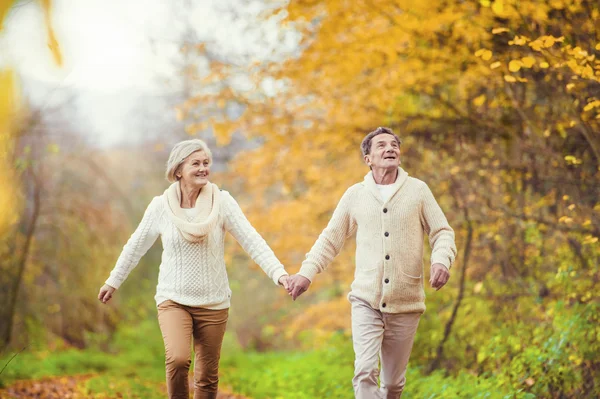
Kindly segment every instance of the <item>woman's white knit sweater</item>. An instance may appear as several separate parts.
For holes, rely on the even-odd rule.
[[[324,271],[341,249],[347,237],[356,232],[356,268],[350,294],[366,301],[375,309],[388,313],[425,312],[423,281],[423,265],[424,234],[428,235],[432,250],[431,264],[440,263],[449,268],[455,260],[456,250],[453,231],[427,185],[418,179],[411,177],[400,167],[395,184],[394,192],[387,201],[383,200],[371,172],[366,175],[364,181],[349,188],[342,197],[328,225],[323,231],[306,257],[299,273],[312,281],[316,274]]]
[[[171,300],[183,305],[213,309],[229,308],[231,294],[224,259],[224,240],[226,231],[230,232],[243,248],[277,285],[280,277],[287,274],[283,266],[263,239],[250,224],[235,200],[227,191],[221,191],[220,213],[218,223],[205,239],[197,243],[193,243],[184,239],[171,219],[166,212],[167,205],[164,196],[158,196],[153,199],[147,209],[140,224],[125,246],[106,283],[115,288],[119,287],[160,235],[163,246],[163,250],[155,298],[157,305],[166,300]]]

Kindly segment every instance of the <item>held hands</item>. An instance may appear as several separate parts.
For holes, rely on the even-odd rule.
[[[429,282],[432,288],[434,288],[436,291],[442,288],[446,284],[449,279],[450,275],[448,270],[442,263],[436,263],[431,266],[430,273],[430,278]]]
[[[105,304],[111,299],[114,292],[115,292],[115,288],[106,284],[104,284],[101,288],[98,295],[98,299],[103,303]]]
[[[308,290],[311,283],[309,279],[297,274],[292,276],[283,276],[279,279],[279,283],[283,286],[294,301],[303,293]]]

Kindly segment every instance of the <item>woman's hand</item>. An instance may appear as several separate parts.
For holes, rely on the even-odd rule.
[[[289,292],[289,277],[288,275],[284,275],[279,278],[278,283],[281,285]]]
[[[108,284],[104,284],[101,288],[98,295],[98,298],[101,302],[106,304],[112,297],[112,296],[116,289]]]

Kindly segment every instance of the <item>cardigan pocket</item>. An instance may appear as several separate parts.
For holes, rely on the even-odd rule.
[[[407,274],[401,271],[400,270],[399,276],[400,284],[400,288],[397,299],[403,303],[417,303],[424,302],[425,298],[425,294],[423,288],[422,280],[422,276],[418,278]]]
[[[400,271],[401,275],[401,280],[409,284],[420,284],[422,279],[422,275],[417,277],[406,273],[401,270]]]

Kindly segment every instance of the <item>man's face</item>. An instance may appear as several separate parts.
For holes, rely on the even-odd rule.
[[[384,133],[376,136],[372,139],[370,153],[365,156],[365,162],[373,169],[391,169],[398,168],[400,161],[400,148],[394,136],[389,134]]]

